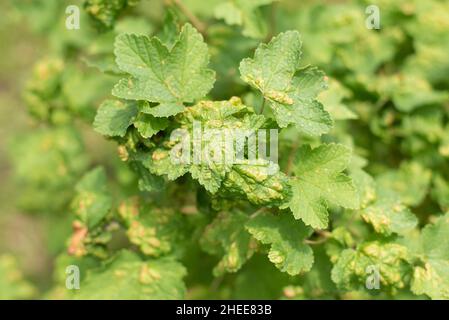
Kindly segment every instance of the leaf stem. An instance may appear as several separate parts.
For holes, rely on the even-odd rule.
[[[286,169],[286,175],[290,175],[293,165],[293,163],[295,156],[297,150],[299,146],[299,139],[294,142],[290,151]]]
[[[220,277],[216,277],[213,281],[210,286],[210,291],[212,292],[216,292],[219,287],[221,284],[224,278],[223,276],[218,276]]]
[[[265,211],[266,210],[268,209],[265,207],[261,207],[263,208],[260,208],[253,213],[251,214],[249,218],[251,219],[257,216],[261,213]]]
[[[263,114],[266,101],[264,97],[263,100],[260,111],[260,114]]]
[[[327,231],[318,230],[314,231],[321,237],[316,240],[312,240],[306,239],[305,238],[304,243],[308,244],[315,245],[321,244],[325,242],[332,236],[331,232]]]
[[[169,3],[173,3],[176,7],[178,7],[181,12],[189,19],[192,24],[198,31],[204,35],[205,35],[206,31],[206,27],[204,23],[197,17],[189,9],[182,1],[183,0],[169,0]]]
[[[316,245],[321,244],[327,241],[327,238],[323,238],[316,240],[312,240],[306,239],[305,238],[304,243],[312,245]]]
[[[270,22],[269,27],[269,31],[267,34],[266,40],[267,42],[271,40],[272,37],[276,34],[277,26],[276,11],[277,7],[277,3],[275,2],[274,2],[271,4],[269,21]]]

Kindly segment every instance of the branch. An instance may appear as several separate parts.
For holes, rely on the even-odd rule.
[[[292,169],[294,158],[295,158],[296,152],[299,146],[299,139],[293,143],[289,156],[286,169],[286,175],[290,175]]]
[[[251,219],[257,216],[261,213],[267,210],[267,208],[265,207],[261,207],[263,208],[260,208],[250,215],[250,219]]]
[[[265,99],[264,97],[263,100],[260,111],[260,114],[263,114],[266,100]]]
[[[277,3],[276,1],[271,4],[269,22],[269,32],[267,33],[266,42],[269,42],[276,33],[277,29],[277,22],[276,15]]]
[[[323,238],[316,240],[312,240],[306,239],[305,238],[304,243],[312,245],[316,245],[321,244],[327,241],[327,238]]]
[[[318,230],[314,231],[321,237],[316,240],[312,240],[306,239],[305,238],[304,243],[308,244],[315,245],[321,244],[325,242],[332,236],[331,232],[327,231]]]
[[[197,30],[204,35],[206,32],[206,27],[204,23],[197,18],[181,0],[168,0],[168,3],[173,4],[177,7],[179,8],[179,9],[188,19]]]

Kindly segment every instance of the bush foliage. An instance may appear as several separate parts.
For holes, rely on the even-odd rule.
[[[95,299],[416,299],[449,299],[449,55],[449,2],[436,0],[323,1],[265,0],[206,1],[194,0],[93,0],[79,1],[80,29],[69,30],[66,26],[68,0],[12,1],[11,14],[26,22],[34,37],[44,39],[44,49],[22,89],[22,97],[33,123],[33,129],[14,133],[9,150],[19,209],[46,223],[52,277],[40,282],[23,276],[12,254],[0,254],[0,298]],[[171,156],[176,150],[172,138],[177,129],[194,136],[197,124],[204,130],[270,130],[278,132],[278,162],[262,159],[258,162],[244,161],[237,163],[173,162]],[[365,8],[374,3],[380,9],[380,29],[367,29]],[[66,288],[66,267],[77,266],[80,271],[80,290]],[[227,145],[205,141],[206,147],[226,153]]]

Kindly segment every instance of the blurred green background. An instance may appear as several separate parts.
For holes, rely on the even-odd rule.
[[[247,104],[255,99],[240,80],[237,70],[239,61],[244,57],[251,56],[257,44],[284,30],[297,29],[303,36],[304,64],[312,63],[323,69],[338,87],[331,95],[330,104],[336,104],[331,116],[338,120],[328,140],[341,142],[354,147],[356,154],[368,160],[367,171],[374,176],[386,174],[385,180],[403,196],[404,203],[412,207],[422,226],[431,220],[434,213],[447,211],[449,204],[449,127],[448,122],[449,54],[449,1],[427,1],[383,0],[375,1],[381,9],[381,32],[364,28],[365,9],[372,1],[307,1],[287,0],[273,3],[273,10],[268,5],[271,1],[256,1],[262,8],[255,14],[244,15],[242,25],[235,26],[233,12],[224,10],[217,14],[216,7],[225,1],[215,0],[185,0],[184,5],[205,23],[211,55],[211,67],[217,71],[217,81],[210,96],[215,100],[241,94]],[[66,5],[74,3],[83,8],[83,1],[35,0],[0,1],[0,4],[0,285],[0,298],[35,298],[52,288],[54,277],[55,257],[65,252],[73,218],[70,205],[74,185],[83,173],[99,164],[105,166],[109,177],[125,192],[133,193],[137,178],[120,162],[115,145],[94,132],[91,125],[96,108],[103,99],[107,98],[114,83],[113,66],[105,62],[112,54],[112,44],[116,33],[135,30],[150,34],[164,35],[163,24],[170,1],[142,0],[137,6],[124,10],[113,30],[98,32],[98,24],[107,29],[108,17],[93,24],[82,10],[82,29],[78,32],[68,31],[64,26]],[[399,180],[397,175],[399,166],[413,160]],[[417,178],[410,190],[410,176]],[[181,9],[177,14],[187,20]],[[102,75],[97,69],[110,72]]]
[[[10,1],[1,1],[0,8],[2,15],[0,22],[0,42],[2,47],[0,57],[0,175],[1,179],[0,188],[0,253],[10,252],[19,258],[19,267],[29,277],[39,283],[44,283],[51,273],[49,256],[46,243],[45,221],[39,217],[27,214],[16,206],[17,195],[21,192],[14,183],[12,175],[12,167],[8,150],[14,136],[19,133],[29,131],[31,122],[27,115],[27,110],[21,98],[23,87],[36,60],[45,54],[45,41],[41,37],[37,37],[30,31],[28,23],[24,19],[23,15],[14,7]]]

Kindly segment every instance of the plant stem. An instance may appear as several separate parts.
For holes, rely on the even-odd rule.
[[[251,219],[257,216],[264,211],[268,209],[265,207],[261,207],[263,208],[260,208],[250,215],[250,219]]]
[[[216,292],[222,282],[224,278],[223,276],[218,276],[220,277],[215,278],[211,284],[210,289],[211,292]]]
[[[189,19],[192,24],[198,31],[204,35],[206,31],[206,27],[204,23],[199,20],[185,5],[181,0],[170,0],[168,1],[172,3],[179,8],[180,11]]]
[[[277,7],[277,3],[275,2],[274,1],[271,5],[270,15],[269,20],[270,22],[269,27],[269,31],[267,35],[266,42],[270,41],[272,37],[276,34],[277,28],[276,11]]]
[[[299,139],[293,143],[289,156],[286,169],[286,174],[289,175],[290,175],[293,165],[293,160],[294,162],[296,152],[299,146]]]
[[[263,114],[266,100],[265,99],[264,97],[263,100],[260,111],[260,114]]]
[[[314,245],[321,244],[327,241],[327,239],[331,237],[332,234],[328,231],[324,231],[318,230],[315,232],[321,237],[316,240],[312,240],[306,239],[305,238],[304,243]]]
[[[312,245],[316,245],[321,244],[327,241],[327,238],[323,238],[316,240],[312,240],[306,239],[305,238],[304,243]]]

